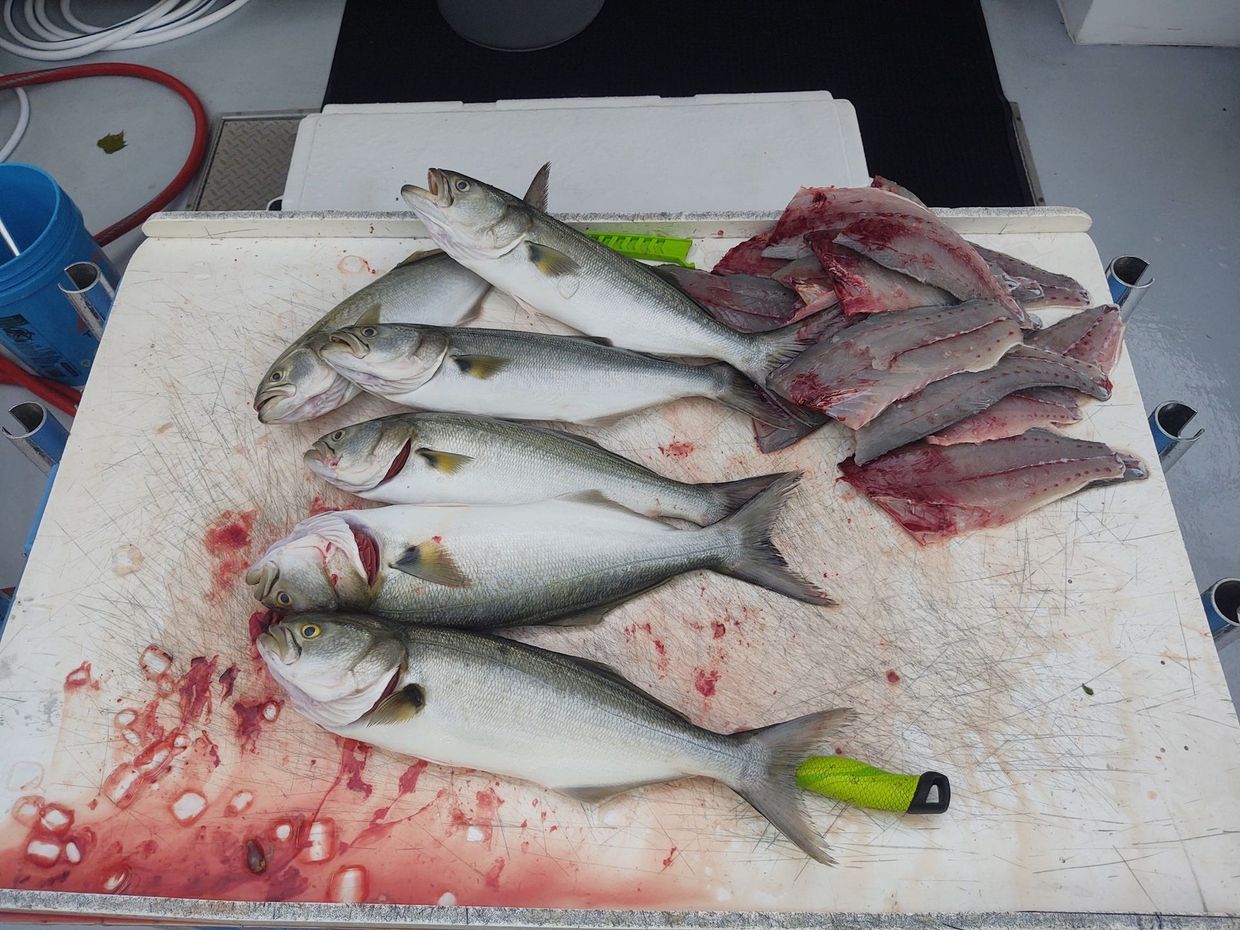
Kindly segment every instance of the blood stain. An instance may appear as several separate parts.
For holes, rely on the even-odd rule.
[[[64,681],[65,690],[89,687],[95,690],[99,690],[99,684],[91,678],[91,662],[83,661],[81,665],[69,672]]]
[[[419,760],[408,767],[398,780],[398,790],[401,795],[407,794],[412,792],[416,789],[420,776],[428,768],[428,763],[424,760]]]
[[[722,638],[726,633],[726,626],[723,622],[713,621],[711,624],[714,639]]]
[[[312,499],[308,515],[313,516],[324,513],[337,511],[342,508],[330,504],[324,500],[321,496],[315,495]]]
[[[365,781],[362,776],[365,765],[370,752],[370,747],[356,741],[345,739],[342,743],[339,777],[347,776],[346,787],[361,794],[368,799],[373,791],[373,785]]]
[[[659,445],[659,450],[665,457],[676,458],[684,458],[696,451],[693,442],[672,440],[667,446]]]
[[[499,889],[499,878],[504,869],[507,861],[502,857],[496,859],[490,869],[484,875],[486,886],[493,889]]]
[[[697,691],[705,697],[709,698],[716,693],[716,685],[720,675],[719,671],[712,669],[710,670],[698,668],[695,673],[695,687]]]
[[[204,546],[216,563],[213,575],[213,589],[208,596],[215,601],[225,593],[248,564],[247,554],[252,542],[251,533],[258,510],[239,511],[225,510],[208,526],[204,535]]]
[[[662,861],[663,868],[666,869],[670,867],[679,848],[673,845],[670,849],[669,853]]]
[[[901,676],[894,670],[888,670],[885,677],[888,682],[893,685],[898,684],[901,680]]]
[[[235,682],[238,672],[238,667],[234,664],[220,674],[218,681],[222,689],[221,699],[227,699],[233,693]]]

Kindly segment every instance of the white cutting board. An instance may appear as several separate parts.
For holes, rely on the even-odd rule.
[[[30,863],[31,830],[13,815],[0,815],[0,908],[232,923],[541,926],[548,915],[488,907],[606,908],[571,924],[662,927],[680,918],[616,914],[628,910],[792,911],[817,912],[1058,911],[1240,913],[1236,868],[1240,810],[1231,800],[1240,763],[1240,731],[1202,611],[1126,353],[1114,370],[1114,400],[1091,405],[1070,432],[1136,452],[1153,466],[1150,480],[1088,490],[1003,527],[922,549],[871,504],[835,480],[847,433],[836,425],[775,456],[757,453],[745,417],[700,399],[631,417],[597,434],[602,443],[677,478],[708,481],[797,467],[807,474],[774,535],[792,564],[841,597],[842,607],[818,610],[723,577],[694,572],[622,607],[595,629],[523,631],[522,639],[604,660],[704,725],[723,730],[757,726],[829,706],[855,705],[861,718],[839,750],[894,771],[942,770],[954,784],[952,809],[943,817],[904,817],[809,799],[840,866],[812,863],[726,788],[699,780],[640,789],[596,809],[534,786],[373,753],[364,761],[290,710],[250,654],[246,622],[256,605],[239,579],[247,563],[313,508],[349,501],[304,471],[299,455],[319,434],[387,408],[370,401],[298,427],[260,425],[250,407],[255,382],[280,348],[328,308],[421,245],[407,216],[194,215],[153,220],[124,280],[0,653],[0,813],[27,795],[62,806],[76,818],[63,837],[32,852],[60,858],[53,867]],[[950,211],[950,221],[984,243],[1078,278],[1101,298],[1105,280],[1082,213]],[[710,228],[725,237],[700,241],[691,257],[706,267],[755,223],[714,219],[650,224],[671,233]],[[182,725],[186,745],[165,773],[158,768],[159,741],[141,721],[150,707],[166,729]],[[554,330],[498,295],[485,308],[486,324]],[[311,912],[262,905],[265,900],[345,902]],[[207,685],[194,692],[193,675],[218,655]],[[263,855],[261,875],[246,866],[251,842]],[[773,925],[747,914],[729,925]],[[236,663],[231,695],[219,676]],[[379,904],[445,906],[366,910]]]
[[[333,105],[301,122],[283,197],[283,210],[403,210],[399,192],[403,183],[424,183],[428,167],[445,167],[488,180],[520,195],[542,162],[553,162],[550,207],[560,213],[631,213],[773,210],[786,202],[800,184],[868,185],[869,177],[853,105],[823,92],[705,95],[688,98],[634,97],[504,101],[472,104],[448,103]]]

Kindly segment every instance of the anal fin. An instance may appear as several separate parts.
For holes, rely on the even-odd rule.
[[[600,804],[615,796],[656,782],[642,781],[633,783],[614,785],[561,787],[556,790],[583,803],[590,804]]]

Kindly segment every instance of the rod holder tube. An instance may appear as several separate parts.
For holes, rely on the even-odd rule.
[[[1211,632],[1217,641],[1225,635],[1234,635],[1235,631],[1240,628],[1240,578],[1227,578],[1218,581],[1202,592],[1201,596]]]
[[[103,330],[115,296],[115,291],[98,265],[90,261],[80,261],[65,267],[65,273],[72,285],[68,286],[62,282],[57,285],[86,328],[97,340],[102,338]]]
[[[1106,277],[1112,300],[1120,309],[1121,319],[1126,323],[1156,279],[1149,271],[1151,265],[1145,260],[1135,256],[1121,256],[1112,260],[1106,270]]]
[[[69,433],[45,406],[37,402],[24,402],[9,408],[9,415],[19,425],[14,429],[4,425],[2,432],[29,460],[45,474],[49,473],[62,457]]]
[[[1186,435],[1187,426],[1197,416],[1197,411],[1188,405],[1175,401],[1168,401],[1157,406],[1149,415],[1149,424],[1164,472],[1170,469],[1204,434],[1204,427],[1192,435]]]

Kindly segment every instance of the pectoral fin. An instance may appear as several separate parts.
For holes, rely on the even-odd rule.
[[[441,451],[425,448],[420,448],[414,451],[436,470],[448,474],[453,474],[468,462],[473,461],[472,456]]]
[[[417,683],[410,683],[401,688],[379,702],[369,713],[366,725],[397,724],[408,720],[417,715],[425,705],[425,690]]]
[[[577,262],[566,254],[547,246],[532,242],[526,242],[527,249],[531,261],[539,271],[551,277],[555,277],[577,273],[579,269]]]
[[[409,575],[431,583],[449,587],[468,587],[472,585],[471,581],[460,569],[445,546],[441,543],[432,540],[410,547],[393,563],[392,567]]]
[[[475,355],[459,355],[452,358],[462,373],[483,380],[488,379],[503,369],[509,363],[509,359],[491,356]]]

